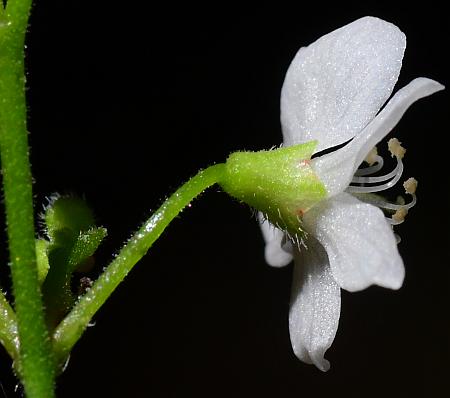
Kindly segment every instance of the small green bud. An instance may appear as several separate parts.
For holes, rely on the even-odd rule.
[[[45,279],[42,283],[43,296],[46,307],[47,323],[50,329],[55,327],[72,307],[76,299],[72,287],[72,274],[76,271],[82,271],[94,262],[92,257],[107,233],[106,229],[102,227],[96,227],[93,213],[84,200],[73,196],[64,196],[54,195],[48,206],[43,217],[49,241],[37,241],[37,249],[38,267],[40,280]]]
[[[267,151],[251,152],[237,152],[230,155],[226,163],[226,168],[223,179],[220,183],[221,187],[232,196],[260,211],[272,223],[292,235],[297,234],[302,231],[301,224],[301,219],[304,213],[315,204],[326,197],[327,192],[323,184],[314,172],[310,165],[310,159],[317,145],[317,140],[306,143]]]
[[[76,237],[82,231],[88,230],[95,225],[95,221],[92,211],[83,199],[73,196],[56,196],[47,207],[44,215],[44,219],[47,229],[47,233],[50,239],[53,240],[58,239],[58,235],[62,231],[71,238]]]

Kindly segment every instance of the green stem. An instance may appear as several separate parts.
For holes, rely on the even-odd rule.
[[[9,22],[11,22],[12,27],[10,29],[11,35],[14,36],[14,42],[18,45],[17,47],[21,46],[23,49],[24,40],[26,32],[28,25],[28,21],[31,9],[32,0],[7,0],[7,3],[5,11],[6,17]]]
[[[169,198],[165,202],[133,236],[123,248],[118,255],[110,264],[88,292],[79,300],[72,310],[60,324],[55,331],[53,337],[53,344],[55,356],[60,365],[65,359],[74,345],[81,336],[93,316],[138,261],[142,258],[172,220],[196,197],[206,189],[220,180],[224,170],[224,164],[218,164],[201,171],[182,186]]]
[[[21,380],[24,386],[28,398],[50,398],[54,396],[54,365],[48,333],[45,325],[42,301],[38,280],[36,262],[31,173],[28,155],[28,141],[26,123],[25,81],[24,68],[24,41],[31,4],[31,0],[9,0],[0,27],[0,149],[5,207],[11,270],[20,345]]]
[[[15,363],[19,361],[19,344],[17,324],[16,315],[2,292],[0,292],[0,341]]]

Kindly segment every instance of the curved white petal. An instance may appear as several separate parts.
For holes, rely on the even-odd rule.
[[[305,229],[314,236],[324,247],[328,255],[332,272],[337,283],[343,288],[349,291],[356,291],[364,289],[373,284],[393,289],[399,289],[403,282],[405,272],[402,260],[398,252],[396,241],[392,229],[379,208],[360,201],[348,193],[343,193],[320,203],[306,213],[304,217]]]
[[[263,236],[266,244],[265,249],[265,260],[270,266],[277,267],[282,267],[287,265],[293,260],[292,250],[292,246],[290,242],[286,240],[284,232],[272,225],[269,221],[265,220],[262,214],[258,212],[258,218]]]
[[[281,93],[281,121],[285,146],[315,140],[319,141],[317,151],[346,142],[360,132],[376,114],[391,94],[399,74],[406,42],[405,36],[395,25],[374,17],[364,17],[326,35],[307,47],[300,49],[289,67]]]
[[[395,126],[409,107],[416,101],[422,98],[444,89],[444,86],[433,80],[425,78],[416,78],[396,93],[372,122],[368,124],[366,128],[349,143],[342,148],[333,152],[312,160],[312,165],[319,178],[324,184],[330,196],[332,196],[346,189],[350,182],[356,170],[373,147],[385,137]]]
[[[323,247],[313,238],[308,240],[307,249],[302,247],[300,252],[297,248],[294,255],[295,261],[291,301],[289,316],[289,325],[291,342],[295,354],[302,361],[316,365],[321,371],[327,371],[331,365],[324,357],[326,350],[331,346],[337,330],[340,314],[340,290],[331,273],[327,255]]]
[[[354,171],[360,165],[372,148],[390,132],[400,120],[405,112],[413,103],[422,98],[426,97],[446,88],[438,82],[427,78],[421,77],[413,80],[407,85],[398,91],[396,93],[374,120],[349,144],[349,151],[353,151],[358,153],[355,160]]]

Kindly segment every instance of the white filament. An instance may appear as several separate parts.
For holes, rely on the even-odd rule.
[[[355,172],[355,176],[364,176],[372,174],[377,172],[382,169],[382,168],[384,164],[384,159],[380,156],[378,154],[375,158],[375,164],[371,166],[362,168],[360,168]]]
[[[356,172],[351,182],[355,184],[370,184],[375,183],[384,182],[391,179],[399,174],[399,172],[401,176],[401,170],[400,170],[402,166],[400,166],[401,160],[397,157],[397,164],[395,168],[389,173],[381,176],[366,176],[370,173],[364,170],[369,168],[361,169],[357,169],[363,171],[365,176],[357,175]],[[372,174],[381,169],[381,166],[378,170],[374,170],[379,164],[375,165],[377,166],[372,166],[374,169],[370,174]]]
[[[391,180],[385,183],[377,185],[369,186],[356,186],[350,185],[346,190],[347,192],[352,193],[373,193],[382,191],[390,188],[396,184],[399,180],[403,172],[403,164],[401,159],[397,157],[397,165],[395,169],[391,172],[383,176],[375,177],[353,177],[352,182],[355,183],[372,183],[383,182],[391,178]]]

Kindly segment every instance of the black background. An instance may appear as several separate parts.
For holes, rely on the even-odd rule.
[[[326,356],[331,362],[331,370],[325,374],[297,360],[290,346],[287,320],[292,268],[270,269],[263,260],[263,240],[249,209],[232,200],[214,187],[173,223],[96,316],[96,325],[88,330],[74,349],[67,371],[59,378],[58,397],[281,397],[302,396],[395,397],[437,397],[447,395],[449,367],[449,181],[446,168],[449,149],[447,145],[449,100],[447,91],[415,103],[394,130],[407,149],[405,177],[413,175],[420,181],[418,205],[397,231],[403,239],[399,247],[407,269],[405,284],[398,292],[374,287],[358,293],[342,293],[342,314],[336,340]],[[279,94],[286,69],[298,48],[339,27],[365,15],[374,15],[395,23],[407,34],[408,44],[397,89],[419,75],[433,78],[448,86],[448,15],[431,3],[417,10],[405,5],[374,6],[340,3],[330,8],[325,4],[280,3],[250,7],[214,4],[209,6],[110,1],[38,1],[34,8],[27,48],[29,121],[36,212],[40,211],[46,197],[54,192],[83,194],[96,211],[98,222],[109,229],[109,238],[96,256],[99,269],[163,199],[199,169],[224,160],[231,151],[267,149],[280,143]],[[1,352],[0,379],[8,397],[15,397],[8,356]],[[10,282],[4,265],[1,278],[5,287]]]

